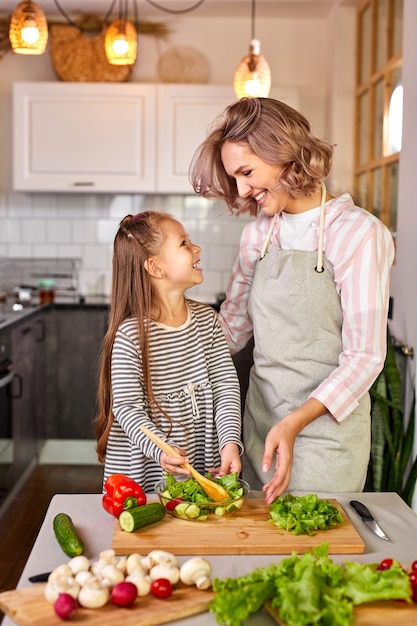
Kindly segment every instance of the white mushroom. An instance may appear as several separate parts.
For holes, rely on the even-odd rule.
[[[82,587],[94,577],[93,573],[90,571],[82,571],[77,574],[76,573],[75,579],[78,584]]]
[[[172,584],[176,584],[180,578],[180,571],[178,566],[172,566],[168,563],[162,561],[153,567],[150,571],[150,576],[152,580],[163,578],[168,579]]]
[[[101,585],[98,579],[93,579],[82,587],[78,595],[78,601],[81,606],[92,609],[102,607],[108,602],[110,593],[108,588]]]
[[[83,555],[78,556],[74,557],[68,562],[68,566],[71,570],[71,571],[74,576],[78,574],[79,572],[88,571],[90,567],[90,562],[87,557]]]
[[[141,570],[137,569],[132,571],[132,573],[127,576],[125,581],[134,583],[137,588],[138,596],[145,596],[149,594],[151,585],[151,579],[149,575],[144,575]]]
[[[147,556],[143,558],[141,562],[144,568],[149,571],[154,567],[152,566],[159,564],[163,559],[166,564],[172,566],[178,566],[178,561],[175,555],[166,551],[160,550],[155,550],[150,552]]]
[[[212,572],[211,564],[207,560],[200,557],[194,557],[185,562],[180,569],[180,579],[184,584],[189,585],[195,584],[198,589],[208,589],[211,585],[210,577]]]
[[[114,549],[108,549],[110,550],[102,551],[99,555],[99,560],[92,564],[91,569],[94,574],[97,575],[101,574],[102,571],[106,565],[117,565],[117,560]]]
[[[110,564],[105,566],[101,572],[102,579],[101,584],[107,587],[112,587],[119,583],[124,581],[124,574],[116,565]]]
[[[80,587],[72,576],[67,577],[64,573],[63,575],[53,578],[47,582],[45,589],[45,597],[48,602],[53,603],[56,601],[60,593],[66,593],[71,595],[75,599],[77,599],[80,591]]]
[[[68,564],[64,564],[57,567],[50,573],[48,578],[48,582],[54,580],[52,579],[59,578],[60,576],[64,576],[71,577],[73,573],[71,569]]]
[[[125,574],[126,574],[127,568],[127,556],[117,557],[117,563],[116,567]]]
[[[142,562],[143,558],[140,554],[136,553],[132,553],[127,557],[126,564],[126,570],[129,575],[134,571],[140,569],[145,574],[149,569],[144,567]]]

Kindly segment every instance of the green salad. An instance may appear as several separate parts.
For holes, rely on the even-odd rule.
[[[325,530],[340,523],[344,523],[344,519],[339,509],[331,504],[329,500],[321,499],[315,494],[310,494],[303,496],[294,496],[289,493],[284,496],[278,497],[270,506],[269,512],[270,516],[270,521],[281,528],[291,532],[296,535],[305,534],[314,535],[316,530]]]
[[[178,480],[171,474],[165,474],[165,488],[161,495],[162,500],[169,512],[173,513],[177,516],[185,519],[204,520],[208,518],[209,514],[213,514],[219,517],[231,514],[243,505],[243,500],[244,490],[241,484],[237,472],[223,476],[214,478],[209,475],[207,476],[219,484],[228,492],[230,499],[216,506],[197,481],[192,478],[185,480]]]
[[[411,603],[411,589],[408,575],[396,560],[391,568],[383,571],[377,570],[378,564],[363,564],[356,562],[334,563],[328,555],[328,544],[324,543],[313,549],[313,553],[301,555],[294,553],[280,562],[257,568],[247,575],[237,578],[213,579],[213,588],[216,594],[210,605],[210,611],[216,613],[217,622],[225,626],[240,626],[252,614],[258,612],[266,601],[277,611],[281,620],[288,626],[349,626],[354,622],[353,607],[370,601],[400,599]]]

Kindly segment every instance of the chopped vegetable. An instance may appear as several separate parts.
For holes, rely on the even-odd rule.
[[[319,499],[317,495],[313,494],[309,494],[301,497],[287,494],[276,499],[270,506],[270,521],[281,528],[291,532],[296,535],[304,534],[315,535],[314,531],[327,529],[345,521],[338,508],[334,506],[327,500]]]
[[[146,504],[146,496],[141,486],[129,477],[123,474],[112,474],[107,479],[104,484],[105,493],[102,498],[102,504],[104,509],[110,514],[119,519],[120,514],[123,510],[137,507]]]
[[[162,499],[167,498],[166,507],[169,512],[175,512],[175,515],[184,519],[191,519],[201,521],[207,519],[210,512],[220,517],[232,512],[243,505],[243,500],[244,490],[239,481],[237,472],[220,477],[217,477],[213,480],[222,486],[229,493],[230,499],[223,502],[219,506],[215,506],[208,508],[207,505],[214,502],[206,493],[200,485],[195,479],[191,478],[187,480],[178,481],[173,475],[169,474],[165,475],[165,489],[162,495]]]
[[[311,552],[300,556],[294,552],[291,556],[269,566],[257,568],[251,573],[239,578],[221,580],[216,577],[213,581],[213,587],[216,594],[210,605],[210,611],[215,612],[218,623],[227,626],[241,626],[244,620],[257,611],[268,601],[279,613],[280,620],[288,626],[305,626],[313,624],[318,625],[347,626],[353,623],[353,605],[376,600],[401,599],[411,603],[411,590],[408,575],[396,561],[390,570],[379,571],[376,564],[366,565],[355,562],[347,562],[343,565],[335,564],[328,556],[328,543],[323,543]]]
[[[153,523],[162,520],[165,515],[165,508],[160,502],[155,502],[147,504],[128,510],[122,511],[119,518],[119,522],[121,529],[127,532],[133,532],[145,526]]]
[[[173,475],[168,474],[165,476],[166,482],[166,486],[171,498],[178,498],[188,502],[204,503],[213,502],[196,480],[192,478],[184,481],[177,481]],[[220,484],[229,494],[231,500],[239,497],[243,495],[243,490],[239,482],[237,472],[223,476],[214,478],[214,482]]]

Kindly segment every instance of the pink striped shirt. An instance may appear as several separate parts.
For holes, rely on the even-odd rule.
[[[324,242],[324,256],[333,267],[335,286],[340,297],[343,314],[342,338],[343,350],[339,356],[339,365],[328,378],[321,382],[311,395],[325,405],[330,414],[338,421],[343,421],[356,407],[361,397],[370,387],[383,367],[386,353],[386,339],[390,270],[394,260],[394,243],[389,230],[374,216],[364,209],[355,206],[350,194],[345,194],[326,203]],[[248,314],[248,300],[256,264],[272,218],[261,215],[257,219],[246,224],[241,235],[240,247],[235,258],[225,300],[220,311],[220,320],[231,350],[234,354],[243,348],[252,335],[252,322]],[[271,244],[279,247],[279,215],[272,235]],[[314,251],[318,248],[319,218],[314,223]]]

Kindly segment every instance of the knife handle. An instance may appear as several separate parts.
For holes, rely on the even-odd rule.
[[[363,520],[368,520],[373,521],[374,519],[368,508],[362,503],[358,501],[354,500],[353,500],[349,502],[352,507],[359,515]]]

